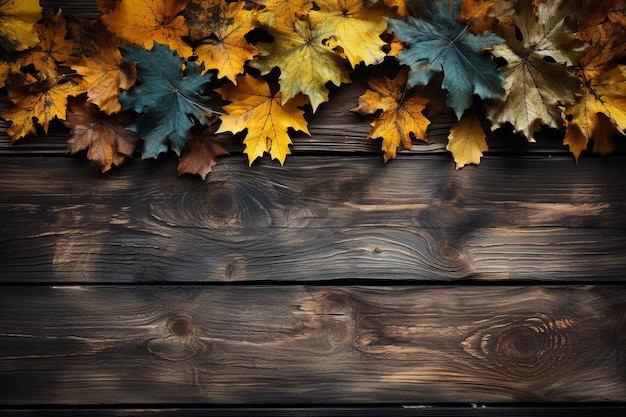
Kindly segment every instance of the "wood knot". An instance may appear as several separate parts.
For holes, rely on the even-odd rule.
[[[179,316],[168,317],[166,324],[171,334],[180,337],[184,337],[192,333],[193,327],[190,321],[187,317]]]
[[[214,186],[209,189],[206,195],[206,201],[211,212],[211,214],[219,218],[231,218],[237,213],[237,198],[235,190],[230,185],[220,185],[218,186]]]

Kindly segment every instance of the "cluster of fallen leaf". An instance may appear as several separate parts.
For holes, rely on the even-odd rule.
[[[411,148],[411,139],[426,140],[428,100],[419,96],[420,86],[439,83],[459,121],[450,130],[448,147],[458,167],[479,161],[487,147],[484,130],[509,125],[530,141],[542,127],[565,129],[564,141],[576,158],[592,143],[594,153],[605,155],[614,149],[614,137],[626,129],[626,66],[619,64],[626,53],[626,0],[253,0],[95,0],[102,16],[96,20],[66,18],[61,12],[43,20],[38,0],[0,0],[0,84],[12,104],[0,116],[11,123],[7,133],[14,141],[30,134],[47,133],[51,120],[58,119],[70,126],[69,149],[72,154],[86,149],[88,158],[103,172],[121,163],[139,147],[147,159],[171,150],[180,155],[179,173],[194,173],[206,177],[217,157],[228,152],[216,135],[223,132],[242,133],[249,164],[265,154],[283,163],[291,148],[290,129],[308,133],[304,110],[315,111],[330,98],[328,86],[350,83],[354,70],[392,60],[398,63],[396,75],[374,77],[353,111],[377,115],[368,138],[381,138],[385,161],[395,157],[397,152]]]

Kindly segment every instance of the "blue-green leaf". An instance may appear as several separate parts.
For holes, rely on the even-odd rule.
[[[408,83],[409,87],[428,84],[435,75],[443,72],[442,88],[449,91],[447,103],[455,112],[459,120],[465,110],[472,105],[474,93],[483,99],[501,99],[503,95],[503,87],[504,77],[497,69],[493,61],[484,51],[504,41],[491,32],[477,36],[470,33],[467,26],[456,21],[459,15],[459,6],[462,0],[447,1],[423,2],[418,10],[414,10],[419,17],[406,16],[402,20],[390,19],[389,26],[406,47],[398,56],[399,61],[410,68]]]
[[[136,132],[144,141],[143,158],[155,158],[170,147],[179,154],[191,136],[189,131],[196,123],[208,125],[210,112],[206,105],[209,98],[201,94],[211,79],[210,72],[202,76],[203,66],[186,61],[166,45],[155,43],[153,49],[149,51],[140,45],[120,46],[125,65],[137,64],[137,84],[128,91],[121,94],[119,100],[124,110],[132,110],[140,114],[129,129]]]

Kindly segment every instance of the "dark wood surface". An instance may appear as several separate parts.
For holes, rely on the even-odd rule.
[[[534,145],[502,129],[487,135],[490,148],[480,165],[456,170],[445,143],[454,116],[445,109],[432,116],[428,144],[415,140],[413,149],[384,165],[378,141],[366,139],[373,118],[350,113],[372,73],[358,71],[352,85],[332,89],[330,102],[308,117],[312,136],[294,136],[294,149],[284,166],[265,160],[248,167],[239,138],[224,136],[232,155],[221,159],[206,181],[176,174],[176,160],[167,155],[154,162],[136,158],[104,175],[92,170],[84,155],[66,156],[67,129],[54,124],[48,137],[30,137],[12,145],[6,134],[7,123],[0,121],[0,413],[13,416],[248,416],[407,416],[622,415],[626,411],[626,153],[622,142],[615,155],[601,159],[586,153],[576,165],[557,131],[544,132]],[[98,15],[91,0],[42,1],[48,17],[56,6],[83,18]],[[423,91],[439,111],[445,95],[433,88]]]

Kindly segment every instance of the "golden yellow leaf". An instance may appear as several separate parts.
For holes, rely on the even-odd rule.
[[[606,116],[611,125],[615,127],[622,134],[626,129],[626,69],[621,66],[617,66],[596,79],[590,80],[583,85],[582,95],[575,104],[568,106],[564,112],[567,123],[566,140],[576,159],[580,155],[580,151],[585,149],[588,141],[592,139],[602,142],[610,140],[608,138],[594,135],[606,135],[607,129],[600,126],[600,115]],[[584,149],[582,146],[582,139],[578,138],[575,128],[579,131],[585,142]],[[572,143],[577,144],[572,147]]]
[[[328,45],[333,48],[339,47],[353,67],[363,62],[367,65],[374,65],[382,62],[385,56],[383,49],[385,43],[380,36],[387,30],[387,21],[385,17],[389,10],[384,4],[377,3],[371,7],[365,7],[362,0],[316,0],[315,4],[320,8],[309,12],[313,26],[328,39]]]
[[[257,0],[254,2],[264,6],[264,8],[257,12],[256,15],[257,20],[266,27],[271,27],[285,25],[289,25],[291,21],[304,15],[310,10],[313,5],[312,0],[293,0],[289,1],[279,0]]]
[[[256,44],[261,52],[260,56],[250,65],[260,70],[262,74],[267,74],[276,66],[281,71],[279,80],[282,94],[282,99],[286,101],[301,93],[309,97],[314,113],[321,103],[328,101],[329,92],[325,85],[328,81],[338,86],[343,83],[350,83],[350,73],[343,58],[334,50],[323,44],[324,34],[310,28],[308,20],[295,20],[275,21],[276,25],[268,29],[275,42]]]
[[[204,73],[212,69],[217,69],[219,78],[225,77],[235,83],[237,75],[243,73],[245,62],[253,58],[258,52],[257,48],[247,42],[245,36],[255,28],[253,11],[246,8],[245,2],[227,2],[223,0],[191,0],[185,11],[185,17],[190,30],[190,36],[193,41],[204,40],[201,44],[195,48],[194,53],[205,66]]]
[[[371,80],[369,84],[371,89],[366,91],[359,99],[359,106],[351,110],[363,114],[372,114],[382,109],[382,114],[371,124],[372,128],[368,137],[373,139],[383,137],[382,146],[385,162],[396,157],[397,151],[408,150],[412,149],[411,132],[419,139],[426,141],[426,130],[430,122],[422,113],[428,103],[427,99],[417,96],[407,89],[408,68],[404,68],[393,80],[383,76]]]
[[[189,30],[181,14],[190,0],[122,0],[117,6],[113,12],[103,15],[102,18],[109,30],[127,42],[138,44],[151,51],[154,42],[168,45],[172,50],[176,50],[181,57],[187,58],[193,54],[192,48],[181,38],[189,35]]]
[[[53,78],[56,74],[57,64],[63,63],[70,58],[72,52],[75,46],[72,42],[65,39],[67,34],[66,22],[60,12],[49,19],[37,25],[36,28],[40,42],[34,47],[19,54],[14,65],[18,67],[32,64],[37,71],[41,73],[42,78]]]
[[[3,111],[0,116],[11,123],[7,133],[13,140],[17,140],[29,134],[36,134],[36,124],[40,125],[47,134],[50,121],[56,118],[64,120],[66,116],[67,96],[79,94],[78,84],[71,79],[62,83],[58,83],[58,77],[53,79],[31,80],[36,82],[26,87],[20,85],[15,87],[9,84],[9,99],[13,102],[14,106]]]
[[[570,153],[572,153],[577,162],[582,152],[587,149],[588,144],[588,140],[583,134],[580,129],[578,125],[574,124],[568,124],[564,138],[563,144],[568,146]]]
[[[297,96],[283,104],[280,92],[272,93],[268,84],[263,79],[255,78],[250,75],[239,76],[237,85],[228,84],[217,90],[224,99],[233,102],[223,107],[227,114],[220,117],[222,122],[217,133],[229,132],[236,133],[247,130],[246,136],[244,140],[245,149],[250,165],[258,158],[263,156],[266,152],[270,154],[271,158],[276,159],[283,165],[287,155],[291,153],[288,145],[292,143],[287,130],[291,128],[309,134],[307,124],[303,116],[304,112],[297,108],[308,103],[308,99],[304,96]]]
[[[68,139],[69,151],[72,154],[88,149],[87,156],[92,165],[103,172],[108,171],[114,165],[120,165],[124,160],[132,155],[139,140],[138,136],[127,128],[132,121],[132,117],[127,114],[122,114],[107,116],[96,108],[78,100],[69,100],[66,125],[72,130]]]
[[[39,41],[35,25],[42,17],[42,10],[39,4],[39,0],[0,0],[0,45],[7,52],[21,51],[35,46]]]
[[[456,164],[456,169],[460,169],[467,164],[480,164],[480,160],[484,152],[489,149],[485,138],[486,136],[481,124],[479,115],[473,111],[468,111],[462,117],[451,129],[448,137],[449,141],[446,149],[451,152]]]
[[[77,61],[69,66],[82,76],[80,87],[88,96],[87,102],[97,105],[103,112],[109,115],[121,111],[121,105],[118,100],[120,89],[127,90],[135,83],[136,71],[134,66],[126,68],[122,66],[122,57],[118,47],[120,42],[116,36],[110,33],[102,23],[98,21],[81,21],[80,38],[86,44],[82,45],[83,53]]]

